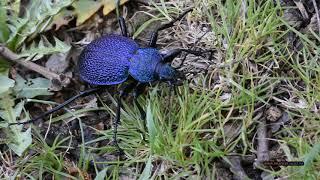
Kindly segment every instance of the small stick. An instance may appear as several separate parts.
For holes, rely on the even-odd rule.
[[[23,58],[21,58],[16,54],[6,47],[2,45],[0,45],[0,55],[2,56],[9,61],[14,63],[19,64],[30,70],[34,71],[51,80],[56,79],[60,80],[60,76],[58,74],[54,73],[43,67],[37,64],[30,61],[27,61]]]
[[[320,32],[320,20],[319,11],[317,7],[317,4],[315,0],[312,0],[315,10],[317,19],[318,29],[319,34]]]
[[[62,89],[62,87],[66,87],[70,82],[70,78],[69,78],[62,74],[57,74],[35,63],[30,61],[26,61],[25,59],[20,57],[9,49],[3,45],[0,44],[0,58],[1,56],[5,59],[10,62],[14,63],[19,64],[30,70],[31,70],[40,74],[46,78],[50,80],[51,80],[52,84],[50,88],[50,90],[54,91],[58,91]]]
[[[265,161],[269,160],[269,146],[267,134],[266,118],[262,116],[258,123],[257,136],[258,145],[257,148],[257,159],[255,163],[255,166],[261,166],[261,164],[264,160]]]

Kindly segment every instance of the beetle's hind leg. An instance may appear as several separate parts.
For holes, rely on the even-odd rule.
[[[152,32],[149,43],[149,47],[151,47],[155,48],[156,46],[157,41],[158,37],[158,32],[165,29],[172,27],[174,24],[176,22],[182,19],[187,13],[191,12],[193,8],[190,8],[188,9],[176,18],[169,22],[162,25],[158,28]]]
[[[86,96],[98,91],[99,89],[100,91],[101,87],[95,87],[79,93],[79,94],[70,98],[61,104],[42,114],[30,120],[24,122],[10,123],[9,126],[14,125],[19,125],[31,123],[35,122],[43,118],[48,115],[53,113],[61,109],[65,106],[69,104],[75,100],[76,99],[80,97]]]

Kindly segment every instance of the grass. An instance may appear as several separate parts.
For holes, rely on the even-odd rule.
[[[175,177],[192,175],[196,172],[198,176],[206,175],[206,171],[210,170],[210,161],[217,158],[222,157],[229,151],[221,145],[218,145],[218,141],[222,139],[220,125],[224,118],[218,113],[224,106],[215,100],[216,96],[209,93],[196,91],[191,93],[187,85],[186,85],[179,89],[180,96],[172,96],[169,100],[170,94],[168,88],[162,88],[161,92],[158,88],[154,88],[150,94],[147,101],[147,116],[146,120],[147,128],[144,133],[145,142],[137,130],[144,131],[140,116],[137,109],[133,110],[129,107],[123,114],[121,129],[119,131],[120,146],[125,150],[128,158],[124,163],[121,169],[132,166],[138,163],[146,162],[151,158],[153,162],[165,163],[168,167],[159,174],[154,174],[154,177],[170,177],[167,171],[171,171],[173,167],[185,175],[177,175]],[[107,139],[110,139],[112,132],[108,130],[100,133]],[[107,146],[94,150],[104,152],[110,150]],[[196,170],[189,167],[202,167],[207,164],[207,168],[202,170]]]
[[[186,83],[178,89],[178,94],[173,94],[165,84],[152,87],[149,93],[139,99],[147,113],[146,121],[141,120],[138,108],[131,103],[125,103],[122,113],[122,119],[119,131],[120,146],[125,150],[126,157],[123,161],[112,156],[101,161],[95,160],[94,154],[103,157],[115,151],[112,146],[95,146],[112,138],[112,129],[102,130],[87,126],[81,128],[80,162],[70,163],[65,156],[69,146],[66,146],[72,137],[58,138],[49,146],[40,133],[34,133],[34,144],[30,149],[33,153],[20,158],[15,168],[21,176],[37,179],[52,175],[56,178],[85,179],[89,171],[89,164],[93,162],[94,172],[109,179],[130,178],[139,179],[205,179],[218,178],[223,176],[227,179],[232,177],[232,170],[226,167],[234,167],[233,156],[245,158],[257,153],[256,131],[258,123],[269,107],[275,106],[288,115],[288,122],[282,125],[278,131],[272,133],[270,140],[270,153],[277,153],[287,161],[304,161],[304,166],[281,167],[277,170],[263,169],[269,177],[279,177],[293,179],[315,179],[320,176],[319,108],[320,94],[319,38],[316,34],[306,35],[289,26],[281,17],[283,10],[279,3],[274,4],[272,0],[259,1],[251,0],[240,1],[234,0],[227,0],[223,3],[217,0],[200,0],[194,2],[195,6],[193,14],[187,17],[188,21],[194,21],[196,25],[201,26],[198,22],[204,22],[211,27],[211,32],[200,41],[201,48],[213,47],[217,52],[213,61],[206,62],[215,69],[199,76],[199,82],[190,81],[196,85],[191,87]],[[147,8],[151,12],[157,12],[151,19],[137,29],[134,35],[137,39],[152,21],[168,21],[192,2],[171,1],[167,2],[161,1]],[[180,46],[189,47],[196,37],[191,27],[185,27],[182,22],[179,26],[161,34],[176,34],[175,38],[182,38]],[[53,123],[75,115],[78,122],[88,111],[105,111],[114,116],[114,108],[106,103],[102,107],[80,110],[51,119]],[[287,37],[289,33],[294,33],[303,45],[302,49],[294,50]],[[85,129],[91,129],[98,137],[87,142],[83,136]],[[179,41],[171,36],[165,36],[158,41],[166,48],[171,48],[164,45],[168,41]],[[246,167],[246,172],[252,177],[249,171],[256,172],[252,164]],[[76,169],[75,175],[65,170]],[[8,178],[4,170],[0,178]],[[195,38],[188,41],[182,37]],[[272,127],[274,123],[270,122],[267,127]],[[102,166],[104,170],[97,170]]]

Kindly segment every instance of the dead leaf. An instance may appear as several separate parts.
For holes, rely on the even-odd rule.
[[[308,106],[308,104],[306,100],[304,99],[298,98],[300,99],[294,100],[294,98],[286,99],[285,100],[275,97],[273,97],[274,100],[281,103],[281,107],[282,106],[286,108],[293,109],[306,109]]]
[[[65,9],[60,12],[60,13],[53,17],[53,20],[51,24],[47,29],[52,29],[54,25],[55,26],[55,30],[58,30],[61,26],[66,25],[73,19],[74,19],[74,15],[75,13],[71,10]]]
[[[78,26],[85,22],[87,20],[92,16],[102,7],[103,7],[103,15],[107,15],[108,14],[116,8],[116,1],[114,0],[79,0],[74,2],[71,6],[72,8],[65,9],[63,10],[53,18],[53,20],[51,24],[47,29],[51,29],[55,26],[55,30],[58,30],[61,26],[66,25],[75,17],[77,17],[77,20],[76,25]],[[119,4],[123,4],[129,0],[121,0]]]
[[[276,121],[281,117],[282,113],[280,109],[274,106],[271,106],[266,112],[266,117],[268,121],[274,122]]]
[[[77,17],[77,26],[83,23],[88,19],[94,14],[103,6],[103,14],[106,15],[116,8],[116,1],[112,0],[80,0],[75,2],[71,5],[74,7],[75,14]],[[121,5],[129,0],[121,0],[120,3]]]
[[[223,127],[225,138],[225,144],[229,144],[231,142],[237,137],[238,137],[241,131],[241,127],[242,127],[240,123],[235,122],[233,123],[226,123]]]
[[[289,121],[290,121],[290,118],[287,112],[283,112],[285,113],[282,113],[281,119],[280,117],[276,122],[271,124],[271,129],[272,133],[274,133],[278,131],[280,129],[281,125],[283,125]]]
[[[45,65],[47,69],[49,69],[51,71],[59,74],[62,73],[68,68],[69,64],[66,60],[67,54],[65,53],[57,53],[52,55],[51,55],[49,59],[48,60]]]

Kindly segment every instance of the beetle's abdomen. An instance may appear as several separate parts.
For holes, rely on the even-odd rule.
[[[125,37],[117,35],[108,35],[100,38],[94,41],[87,45],[80,55],[79,64],[79,69],[80,77],[89,84],[94,85],[109,85],[118,84],[126,80],[128,76],[128,72],[130,63],[129,60],[139,47],[132,39]]]
[[[137,81],[146,83],[147,82],[151,82],[156,80],[156,74],[155,69],[157,64],[161,61],[162,57],[159,53],[157,49],[153,48],[142,48],[138,50],[137,50],[130,60],[131,64],[130,62],[129,72],[132,77],[137,80]]]

